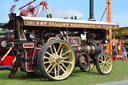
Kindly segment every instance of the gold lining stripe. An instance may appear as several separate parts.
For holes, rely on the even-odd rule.
[[[34,48],[34,43],[23,43],[23,48]]]

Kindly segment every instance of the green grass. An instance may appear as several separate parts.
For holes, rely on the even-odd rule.
[[[75,68],[74,72],[72,74],[68,79],[61,81],[49,81],[45,78],[42,77],[30,78],[19,79],[19,76],[24,74],[25,76],[26,74],[27,73],[19,72],[18,72],[14,78],[15,79],[9,79],[8,77],[9,71],[6,70],[2,71],[4,70],[0,70],[0,85],[95,85],[99,83],[102,83],[114,81],[124,80],[128,80],[128,62],[124,61],[125,62],[121,61],[118,61],[114,62],[114,67],[112,73],[108,75],[100,75],[97,71],[95,67],[93,70],[94,71],[87,73],[89,72],[80,72],[82,71],[78,68]]]

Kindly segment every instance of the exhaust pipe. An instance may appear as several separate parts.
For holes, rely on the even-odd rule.
[[[89,17],[89,19],[87,20],[92,21],[96,21],[94,18],[94,0],[90,0],[89,4],[90,2],[90,4]]]

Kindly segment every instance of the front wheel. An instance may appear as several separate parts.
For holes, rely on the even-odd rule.
[[[96,62],[96,67],[98,71],[101,75],[106,75],[110,73],[112,71],[113,67],[113,61],[112,57],[109,53],[103,52],[104,53],[100,53],[97,57]]]
[[[48,42],[47,42],[41,49],[38,55],[38,62],[37,60],[38,64],[37,62],[40,71],[42,72],[44,76],[48,78],[50,80],[63,80],[69,77],[73,70],[75,66],[75,56],[73,51],[70,45],[63,41],[59,40],[52,40]]]

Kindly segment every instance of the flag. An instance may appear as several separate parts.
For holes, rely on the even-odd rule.
[[[10,9],[11,14],[14,10],[16,6],[17,5],[12,5],[12,6]]]
[[[14,0],[14,2],[20,1],[18,0]]]

